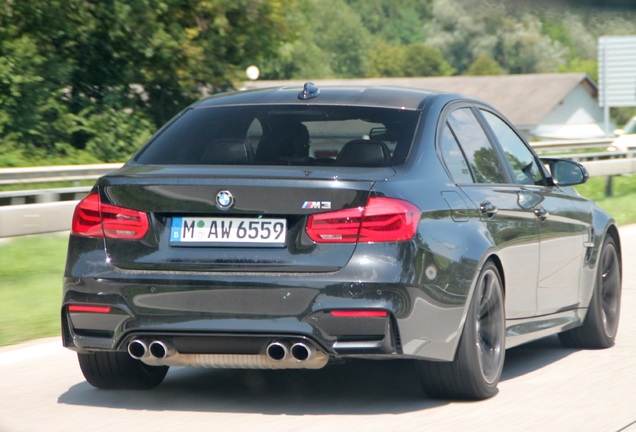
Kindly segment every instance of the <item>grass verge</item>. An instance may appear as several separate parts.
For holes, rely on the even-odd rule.
[[[620,226],[633,223],[636,223],[636,175],[624,175],[622,176],[614,176],[612,180],[612,185],[613,193],[611,197],[606,197],[605,191],[607,178],[603,177],[594,177],[585,184],[575,187],[579,194],[596,202],[599,206],[612,215]]]
[[[4,240],[0,245],[0,333],[0,347],[36,338],[60,335],[60,310],[63,272],[66,255],[67,235],[52,235],[30,236]]]

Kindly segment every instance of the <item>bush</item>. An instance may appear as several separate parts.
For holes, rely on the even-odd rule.
[[[154,131],[154,125],[139,112],[134,112],[130,109],[116,110],[111,108],[107,111],[88,115],[82,131],[90,136],[85,149],[90,155],[103,162],[124,162],[148,140]]]

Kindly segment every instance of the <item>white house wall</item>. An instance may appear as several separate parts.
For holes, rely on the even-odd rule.
[[[597,101],[583,85],[578,85],[546,116],[545,116],[537,127],[529,132],[538,138],[549,139],[567,139],[590,138],[599,138],[605,136],[603,128],[603,111],[598,105]]]

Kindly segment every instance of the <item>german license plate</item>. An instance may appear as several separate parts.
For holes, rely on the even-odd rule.
[[[261,218],[233,218],[211,217],[176,217],[172,219],[170,243],[175,246],[245,246],[268,247],[281,247],[285,246],[287,228],[285,219]]]

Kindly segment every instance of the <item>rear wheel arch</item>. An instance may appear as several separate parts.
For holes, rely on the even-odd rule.
[[[453,361],[441,362],[421,360],[417,364],[419,379],[424,391],[431,397],[451,399],[474,400],[485,399],[496,394],[503,367],[505,355],[505,313],[502,280],[496,260],[489,258],[484,263],[480,270],[475,288],[468,304],[469,305],[458,348]]]
[[[558,334],[562,343],[568,347],[595,349],[609,348],[614,345],[619,323],[620,312],[622,276],[620,254],[620,247],[617,241],[617,233],[614,229],[608,231],[601,244],[598,254],[594,283],[594,289],[582,325]]]
[[[619,260],[619,265],[622,275],[622,250],[620,240],[620,238],[617,227],[614,225],[610,225],[607,229],[605,237],[600,245],[604,244],[604,240],[608,235],[614,240]]]
[[[502,285],[502,293],[505,300],[506,290],[506,286],[505,273],[503,267],[503,265],[500,259],[497,255],[493,254],[487,258],[484,262],[492,261],[498,270]]]

